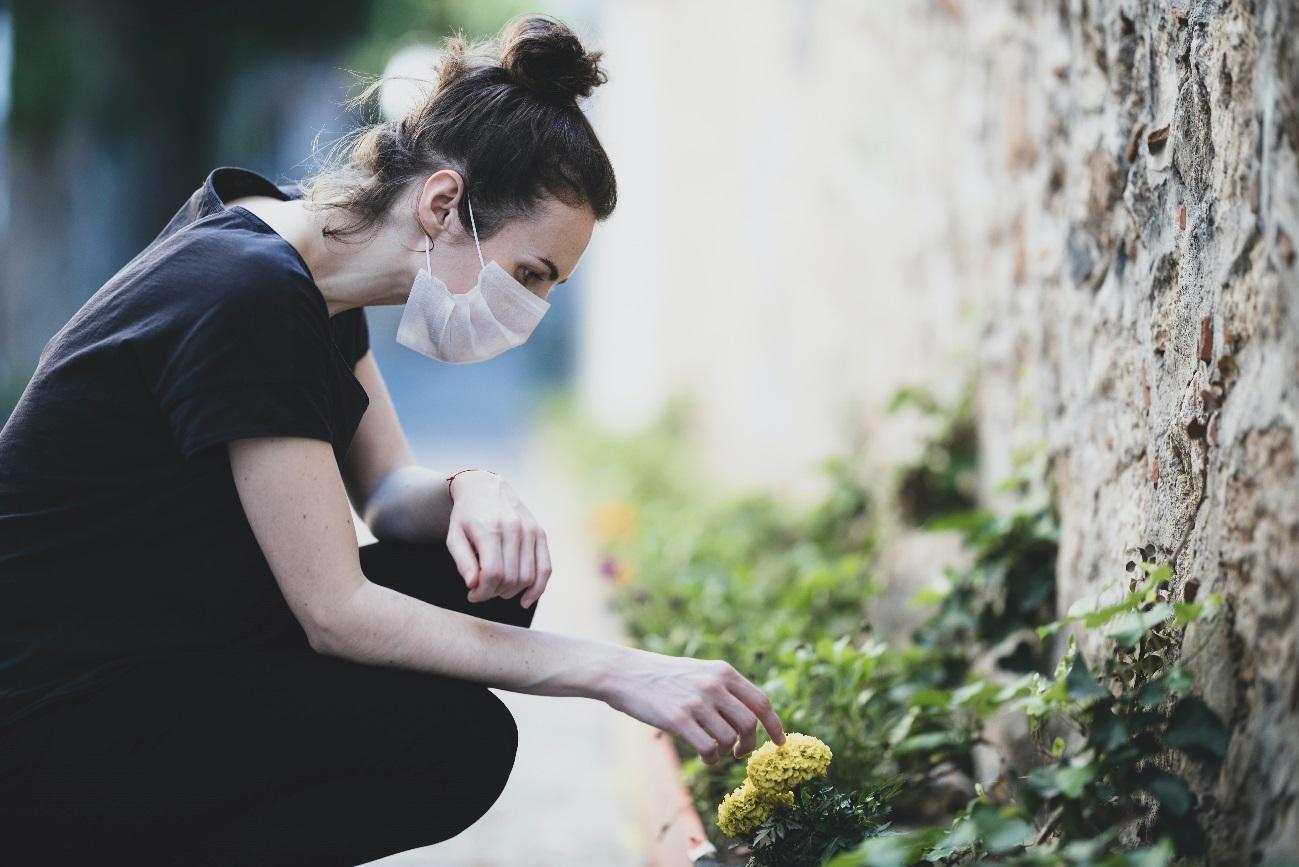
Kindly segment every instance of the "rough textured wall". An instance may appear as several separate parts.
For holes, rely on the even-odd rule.
[[[1107,602],[1126,592],[1135,551],[1152,545],[1156,559],[1175,561],[1171,598],[1220,591],[1229,603],[1220,623],[1189,628],[1181,653],[1208,699],[1233,728],[1230,750],[1220,769],[1187,770],[1205,805],[1215,864],[1250,864],[1299,849],[1299,481],[1295,431],[1299,412],[1299,106],[1299,15],[1292,0],[1011,3],[1016,14],[999,40],[982,48],[1002,102],[989,104],[989,126],[978,144],[1015,212],[989,239],[1011,262],[1013,278],[1000,289],[982,346],[981,426],[988,487],[1007,464],[1009,431],[1040,430],[1049,448],[1062,511],[1061,607],[1094,592]],[[1094,635],[1083,646],[1094,659],[1099,649]],[[1036,412],[1023,413],[1024,395]]]

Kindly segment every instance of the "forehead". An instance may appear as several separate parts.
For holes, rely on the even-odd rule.
[[[526,218],[513,220],[502,227],[497,237],[509,244],[517,255],[543,256],[552,260],[560,271],[561,277],[566,277],[573,269],[588,245],[595,223],[594,214],[588,206],[573,207],[551,197],[540,201],[532,215]]]

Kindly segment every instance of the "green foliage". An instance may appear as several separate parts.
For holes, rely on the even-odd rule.
[[[888,802],[897,792],[896,784],[866,795],[844,794],[830,784],[814,781],[794,787],[795,803],[791,806],[780,803],[753,833],[751,863],[757,867],[818,867],[837,853],[850,850],[869,835],[876,834],[887,828]]]
[[[977,428],[974,412],[973,390],[967,387],[954,405],[945,408],[929,390],[917,385],[896,390],[888,405],[888,413],[895,413],[905,407],[911,407],[935,421],[937,428],[935,435],[927,441],[919,458],[912,464],[899,468],[895,481],[895,500],[906,520],[913,525],[922,525],[934,518],[953,513],[966,512],[975,508],[977,472]]]
[[[635,515],[634,529],[603,540],[604,554],[620,565],[615,601],[638,645],[661,653],[727,659],[769,694],[787,730],[809,733],[834,746],[835,759],[824,782],[790,807],[782,807],[730,854],[748,856],[750,866],[892,864],[1154,865],[1203,852],[1204,840],[1190,786],[1173,771],[1176,754],[1196,762],[1220,761],[1227,747],[1228,730],[1202,699],[1190,694],[1191,674],[1175,663],[1185,627],[1217,610],[1217,593],[1202,601],[1168,599],[1169,564],[1142,563],[1145,579],[1111,605],[1078,604],[1056,620],[1054,590],[1059,531],[1055,511],[1044,489],[1042,464],[1029,453],[1002,487],[1017,494],[1016,506],[1002,513],[952,509],[926,517],[926,527],[959,532],[971,557],[968,566],[941,565],[949,585],[916,601],[934,607],[905,646],[890,646],[873,635],[869,604],[879,590],[880,512],[866,490],[860,454],[824,463],[831,493],[813,507],[796,507],[764,494],[709,497],[685,454],[689,413],[678,403],[669,420],[634,438],[601,437],[557,414],[594,499],[619,502]],[[1041,753],[1040,766],[987,788],[973,785],[973,751],[993,715],[1022,714]],[[705,816],[744,778],[743,762],[709,767],[679,744],[689,789]],[[1052,665],[1051,641],[1065,629],[1100,630],[1109,643],[1093,674],[1070,631],[1065,653]],[[1123,828],[1141,834],[1154,845],[1125,851],[1118,841]],[[994,649],[995,673],[977,676],[975,662]],[[938,786],[955,776],[955,789]]]
[[[971,568],[961,571],[947,570],[949,590],[941,599],[936,614],[912,634],[916,643],[937,649],[947,648],[970,656],[975,646],[992,646],[1018,632],[1021,638],[1013,650],[997,660],[1000,667],[1014,671],[1043,670],[1046,666],[1046,649],[1033,629],[1049,621],[1055,609],[1055,563],[1058,547],[1058,523],[1052,503],[1042,501],[1003,515],[977,511],[950,515],[930,523],[933,529],[954,529],[963,532],[966,547],[976,554]]]

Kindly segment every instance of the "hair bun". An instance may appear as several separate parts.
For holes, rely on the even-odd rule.
[[[607,81],[607,74],[598,64],[604,52],[586,50],[577,36],[568,26],[549,16],[531,15],[517,20],[504,33],[500,62],[516,82],[548,101],[575,104],[577,99],[589,96],[594,88]]]

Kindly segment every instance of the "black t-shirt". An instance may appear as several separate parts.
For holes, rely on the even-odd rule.
[[[298,251],[252,212],[224,202],[248,194],[298,199],[300,192],[242,168],[223,167],[213,170],[155,240],[94,293],[46,345],[32,378],[0,435],[0,725],[15,721],[39,706],[95,687],[137,660],[306,645],[306,637],[284,599],[250,527],[233,482],[225,442],[239,437],[294,435],[329,441],[340,466],[369,400],[352,369],[370,345],[363,307],[330,317],[323,297]]]

